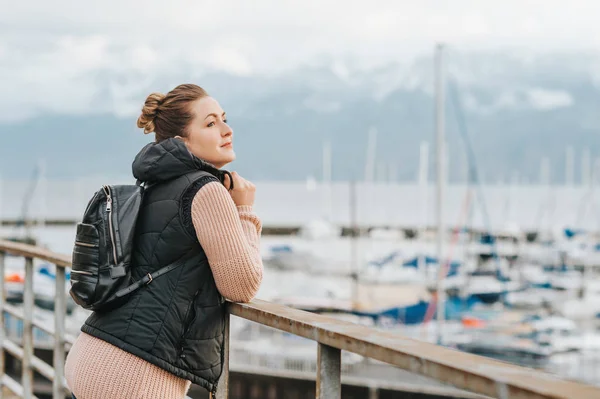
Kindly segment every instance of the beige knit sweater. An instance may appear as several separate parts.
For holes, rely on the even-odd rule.
[[[206,253],[219,292],[227,299],[238,302],[249,302],[256,294],[262,281],[263,269],[259,246],[262,225],[260,220],[253,212],[251,206],[236,206],[224,186],[216,182],[211,182],[201,188],[194,198],[192,206],[192,217],[198,239]],[[67,356],[65,374],[68,385],[78,399],[180,399],[185,397],[191,382],[180,378],[146,361],[97,338],[81,333]]]

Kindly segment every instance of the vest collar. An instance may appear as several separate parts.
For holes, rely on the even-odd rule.
[[[225,175],[229,175],[231,181],[231,177],[228,171],[218,169],[213,165],[193,155],[181,139],[174,138],[170,138],[157,143],[150,143],[143,147],[134,160],[132,166],[132,171],[134,176],[138,181],[146,183],[157,183],[167,181],[181,176],[185,174],[201,170],[207,171],[216,177],[223,183]]]

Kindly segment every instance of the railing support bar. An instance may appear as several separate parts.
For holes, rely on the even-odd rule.
[[[26,257],[25,262],[24,304],[23,336],[23,348],[24,354],[22,362],[22,375],[23,399],[31,399],[33,396],[33,371],[31,362],[33,355],[33,311],[34,304],[33,281],[34,276],[33,261],[32,257]]]
[[[24,320],[24,313],[22,309],[15,306],[9,304],[5,302],[4,309],[6,313],[15,317],[21,320]],[[40,321],[34,319],[32,323],[34,327],[50,335],[54,336],[55,334],[54,325],[44,324],[44,322]],[[65,333],[64,336],[65,345],[73,345],[77,337],[76,335]]]
[[[19,397],[23,397],[23,390],[21,385],[16,381],[7,375],[4,375],[1,380],[2,385]],[[34,395],[32,399],[37,399]]]
[[[5,353],[3,347],[5,338],[5,319],[4,315],[5,295],[5,253],[0,251],[0,399],[4,399],[3,390],[3,378],[2,378],[5,374]]]
[[[65,318],[66,310],[65,279],[66,277],[64,268],[56,266],[55,295],[54,322],[54,346],[53,363],[54,369],[53,392],[53,399],[61,399],[65,398],[64,381],[65,349]]]
[[[316,398],[319,399],[341,399],[341,350],[324,344],[318,343],[317,375]]]
[[[228,311],[225,316],[224,343],[224,350],[223,369],[222,374],[219,380],[218,384],[218,388],[215,399],[228,399],[229,385],[229,363],[230,323],[231,316]]]

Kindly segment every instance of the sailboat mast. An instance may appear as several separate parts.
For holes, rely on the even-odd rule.
[[[572,146],[568,146],[566,150],[565,167],[565,185],[568,187],[572,187],[574,183],[574,173],[575,169],[574,160],[574,149]]]
[[[436,86],[435,84],[436,98],[436,157],[437,179],[436,201],[437,233],[437,251],[438,263],[437,294],[437,318],[438,326],[437,330],[438,336],[437,338],[438,344],[443,344],[443,325],[445,318],[445,297],[444,274],[445,258],[444,254],[445,236],[444,209],[445,186],[446,170],[445,158],[446,152],[445,148],[444,113],[445,98],[444,87],[443,60],[443,53],[444,47],[441,43],[436,46],[435,61]]]
[[[377,132],[377,128],[371,127],[368,132],[368,138],[366,158],[365,167],[365,182],[372,183],[375,179],[375,164]]]
[[[332,155],[331,142],[326,140],[323,144],[323,151],[322,155],[323,159],[323,171],[322,183],[324,199],[324,212],[325,218],[328,223],[333,223],[332,186]]]
[[[38,164],[39,170],[39,190],[40,188],[39,199],[40,203],[39,204],[38,225],[40,229],[44,228],[46,224],[47,210],[47,194],[48,187],[46,173],[46,159],[41,159]]]
[[[428,277],[425,261],[426,248],[425,241],[425,237],[428,224],[429,197],[428,195],[429,173],[429,142],[423,141],[420,145],[419,168],[418,180],[419,188],[419,204],[420,208],[419,217],[419,231],[418,236],[421,241],[418,258],[418,269],[421,275]]]

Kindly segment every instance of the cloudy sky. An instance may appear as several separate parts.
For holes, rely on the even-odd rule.
[[[600,50],[600,1],[594,0],[493,0],[412,1],[302,0],[204,1],[106,0],[99,2],[68,1],[64,0],[16,2],[3,1],[0,16],[0,86],[4,91],[0,99],[0,122],[28,118],[47,112],[74,114],[89,112],[100,92],[126,102],[142,88],[147,91],[157,76],[200,76],[207,71],[216,70],[247,76],[281,73],[302,65],[339,59],[365,67],[393,61],[408,60],[417,55],[431,52],[435,42],[443,41],[463,50],[518,48],[538,52],[588,52]]]

